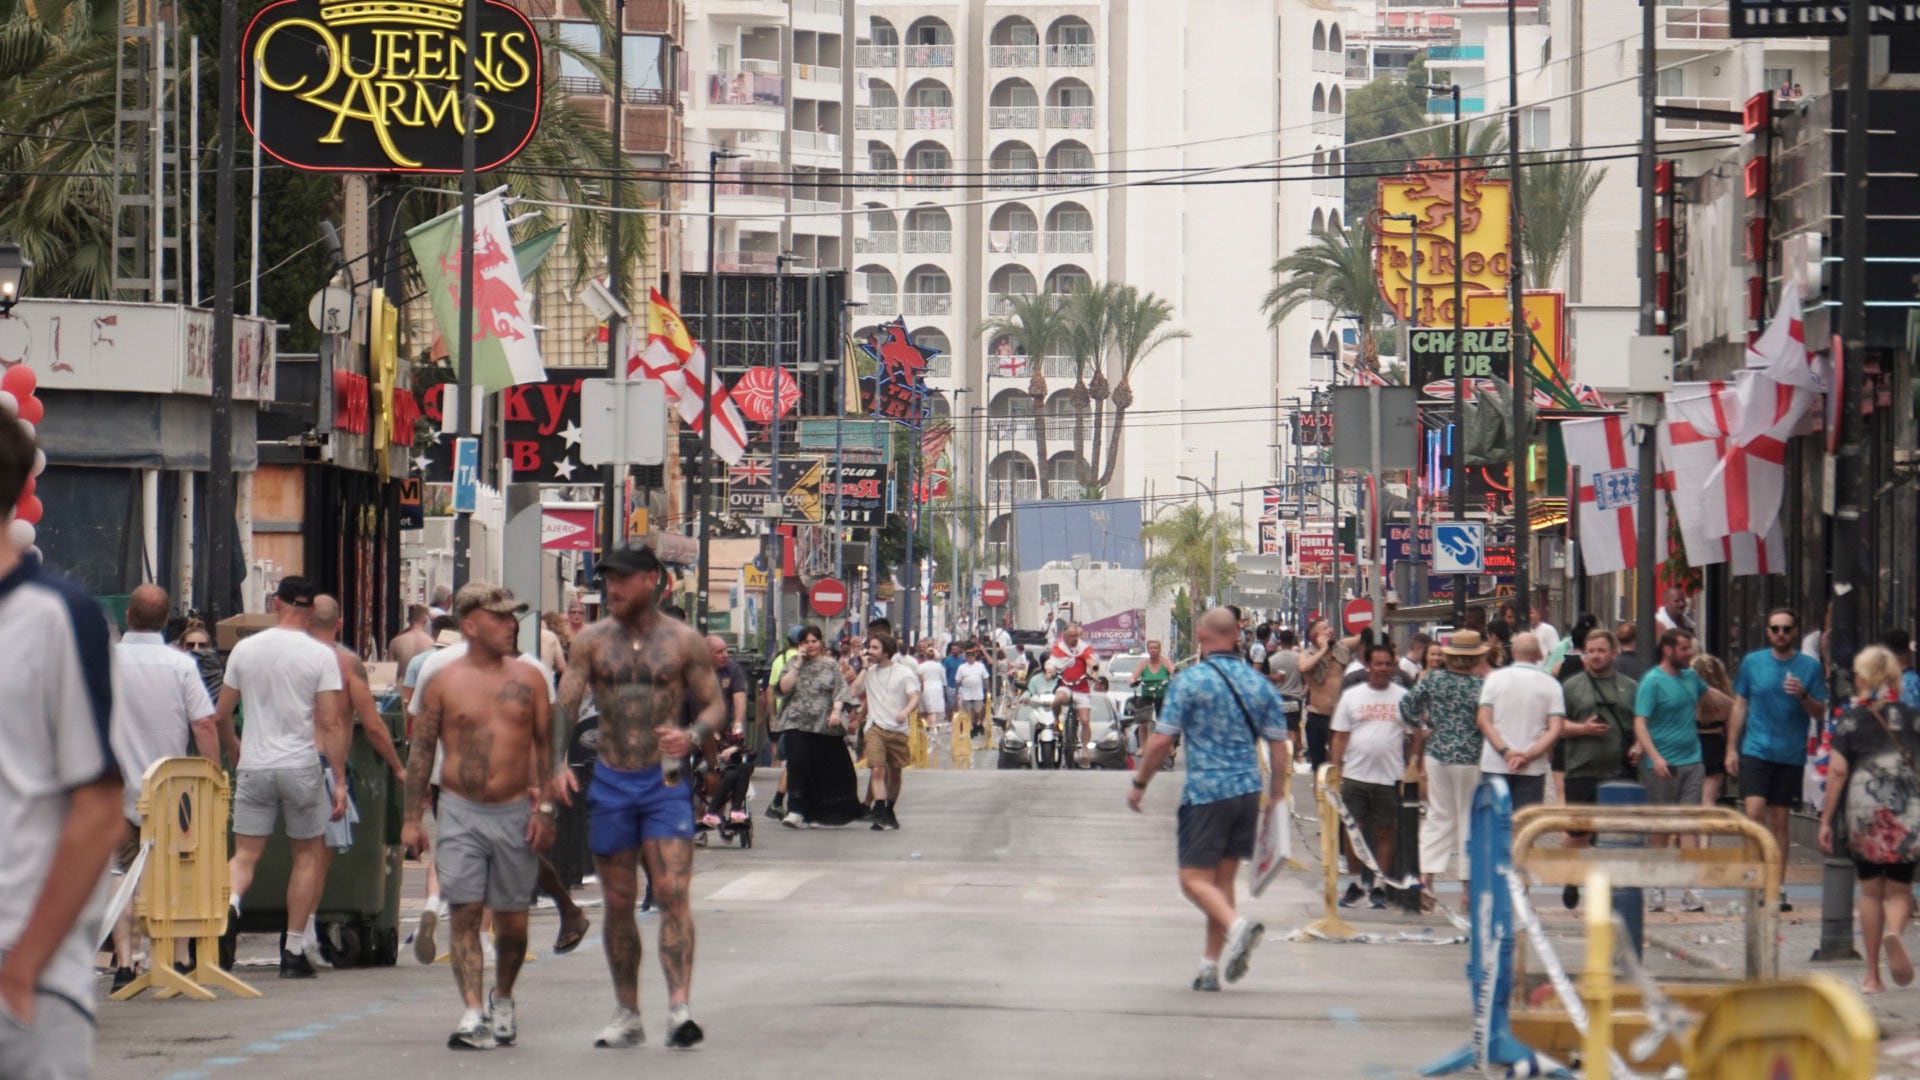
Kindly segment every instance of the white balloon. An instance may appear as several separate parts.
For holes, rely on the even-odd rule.
[[[34,525],[24,520],[14,519],[9,523],[7,530],[9,539],[16,548],[23,550],[32,548],[36,542],[37,533]]]
[[[0,419],[11,419],[18,416],[18,399],[11,392],[0,390]]]
[[[32,475],[37,477],[43,473],[47,463],[44,451],[40,450],[36,447],[32,471]]]

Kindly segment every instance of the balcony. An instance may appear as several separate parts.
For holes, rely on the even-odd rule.
[[[953,68],[955,50],[953,44],[938,44],[936,45],[910,45],[901,47],[908,68]]]
[[[855,109],[854,125],[856,130],[892,131],[898,128],[900,110],[896,107],[860,106]]]
[[[900,56],[900,47],[893,45],[856,45],[855,50],[856,67],[894,69],[899,68]]]
[[[1337,73],[1341,70],[1342,58],[1339,54],[1316,50],[1311,53],[1311,70],[1316,73]]]
[[[989,482],[989,497],[994,503],[1001,504],[1037,501],[1040,497],[1038,479],[997,479]],[[1029,430],[1028,438],[1032,438]]]
[[[914,188],[947,189],[952,186],[952,172],[948,170],[918,170],[905,173],[904,180],[906,186]]]
[[[995,254],[1036,253],[1039,249],[1039,234],[1033,231],[988,230],[988,251]]]
[[[922,293],[908,292],[902,294],[900,314],[910,316],[943,316],[951,314],[951,293]],[[867,314],[874,314],[870,303]]]
[[[742,251],[723,251],[716,254],[715,263],[716,269],[722,272],[747,273],[776,273],[776,252]]]
[[[1311,125],[1314,133],[1327,135],[1339,135],[1343,116],[1339,114],[1323,112],[1313,112],[1311,116]]]
[[[795,227],[811,232],[820,231],[838,232],[838,225],[824,226],[819,224],[821,215],[837,213],[845,209],[837,198],[807,198],[795,196],[793,209],[795,213],[812,215],[815,223],[811,227],[803,223]]]
[[[1727,6],[1664,6],[1659,9],[1662,14],[1660,29],[1663,44],[1670,43],[1682,47],[1688,47],[1697,42],[1723,41],[1730,38],[1729,13]]]
[[[794,7],[798,12],[829,16],[840,16],[843,12],[843,0],[794,0]]]
[[[1056,230],[1045,233],[1045,249],[1046,253],[1071,254],[1091,253],[1094,249],[1094,233],[1089,230],[1078,230],[1068,231]]]
[[[989,62],[991,68],[1035,68],[1040,66],[1040,45],[989,45]]]
[[[794,66],[796,77],[802,81],[836,86],[840,85],[842,73],[840,67],[815,64],[806,64],[796,63]]]
[[[1046,62],[1048,67],[1090,67],[1094,66],[1095,47],[1091,44],[1046,45]]]
[[[1343,188],[1344,181],[1342,177],[1316,177],[1311,181],[1312,195],[1340,198],[1344,193]]]
[[[1089,186],[1095,182],[1094,173],[1090,171],[1067,169],[1054,169],[1047,173],[1047,187],[1057,189]]]
[[[988,299],[988,316],[1002,316],[1009,315],[1012,310],[1012,301],[1016,295],[1029,295],[1025,294],[990,293]]]
[[[1453,110],[1450,96],[1437,96],[1428,98],[1426,110],[1429,115],[1452,115]],[[1486,110],[1485,99],[1478,97],[1462,98],[1461,109],[1462,114],[1482,113]]]
[[[708,76],[709,87],[708,104],[718,106],[764,106],[776,108],[784,107],[786,100],[785,82],[778,74],[753,70],[754,61],[742,61],[742,67],[729,71],[714,72]]]
[[[993,190],[1034,190],[1039,188],[1039,173],[1033,169],[1019,169],[993,168],[990,187]]]
[[[1046,124],[1051,129],[1092,129],[1094,125],[1094,109],[1090,106],[1047,106],[1046,111]]]
[[[1074,358],[1070,355],[1053,354],[1045,357],[1042,367],[1042,374],[1049,379],[1072,379],[1075,375]]]
[[[1347,64],[1344,69],[1344,79],[1351,81],[1365,82],[1373,79],[1373,71],[1368,63],[1362,61]]]
[[[855,254],[889,254],[897,252],[899,248],[898,232],[890,231],[884,232],[872,232],[865,236],[855,238]]]
[[[949,379],[953,377],[952,353],[948,352],[940,352],[929,360],[923,374],[927,379]]]
[[[1479,62],[1485,62],[1485,45],[1439,45],[1428,47],[1428,64]],[[1724,20],[1724,8],[1722,14]]]
[[[838,134],[830,132],[797,130],[792,132],[793,148],[800,150],[810,150],[824,152],[838,153],[841,147],[841,140]]]
[[[897,293],[870,293],[867,298],[863,314],[870,316],[880,316],[891,317],[901,314]]]
[[[999,130],[1028,130],[1037,129],[1039,118],[1039,106],[989,106],[989,128]]]
[[[949,107],[909,107],[902,110],[906,128],[910,130],[949,130],[953,128],[955,108]]]
[[[990,440],[999,444],[1017,449],[1022,444],[1030,444],[1035,436],[1031,417],[994,417],[990,424]],[[1027,483],[1036,483],[1030,479]]]
[[[900,233],[901,243],[901,251],[905,253],[948,253],[952,251],[952,233],[948,231],[922,230],[917,231],[909,230]]]

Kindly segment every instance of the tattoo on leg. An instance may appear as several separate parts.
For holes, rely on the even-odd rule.
[[[465,1003],[469,1008],[481,1008],[484,971],[484,959],[480,938],[480,927],[484,909],[481,903],[455,905],[452,910],[451,963],[458,988]]]
[[[526,912],[508,913],[494,912],[493,922],[496,933],[496,996],[511,999],[516,981],[526,956],[528,935],[528,916]]]
[[[636,853],[629,851],[610,856],[596,856],[595,864],[603,886],[603,943],[617,1003],[638,1013],[638,976],[642,947],[634,911],[637,887]]]
[[[662,968],[668,986],[670,1003],[683,1004],[689,999],[695,948],[695,930],[689,907],[690,880],[692,855],[690,841],[650,841],[643,849],[654,886],[655,898],[661,909],[659,948]]]

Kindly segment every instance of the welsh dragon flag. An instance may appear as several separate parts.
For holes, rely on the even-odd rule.
[[[511,386],[545,381],[546,375],[529,309],[531,300],[517,265],[501,187],[478,198],[475,205],[472,380],[485,393]],[[408,231],[407,238],[426,287],[436,324],[451,353],[457,357],[461,292],[461,211],[456,208]]]

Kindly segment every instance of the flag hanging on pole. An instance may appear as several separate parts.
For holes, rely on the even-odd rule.
[[[863,416],[861,388],[856,359],[864,352],[850,334],[844,337],[843,367],[841,380],[842,392],[841,413],[851,417]]]
[[[1784,542],[1777,513],[1761,532],[1731,530],[1726,485],[1712,486],[1712,476],[1729,453],[1733,440],[1732,431],[1740,406],[1735,384],[1715,382],[1678,385],[1665,398],[1667,416],[1659,428],[1663,491],[1671,493],[1690,565],[1703,566],[1728,562],[1735,577],[1785,572]]]
[[[1726,507],[1725,517],[1708,518],[1708,535],[1723,536],[1745,532],[1766,533],[1777,521],[1784,496],[1786,441],[1820,396],[1814,391],[1777,381],[1758,371],[1750,369],[1739,373],[1731,443],[1706,483],[1707,498]]]
[[[501,188],[478,197],[475,206],[472,366],[472,383],[490,393],[509,386],[546,381],[546,375],[529,311],[530,299],[517,265]],[[448,343],[457,342],[461,299],[461,211],[457,208],[409,230],[407,238],[424,281],[438,330]]]
[[[1631,426],[1623,416],[1614,415],[1589,420],[1565,421],[1561,427],[1568,463],[1579,471],[1580,484],[1577,496],[1577,535],[1587,574],[1594,575],[1637,568],[1637,514],[1641,479],[1637,465],[1638,451],[1629,436]]]
[[[1828,389],[1827,373],[1809,351],[1805,338],[1802,308],[1802,285],[1790,276],[1782,287],[1780,300],[1773,319],[1762,334],[1746,351],[1747,369],[1758,369],[1777,382],[1821,393]]]
[[[648,310],[648,337],[645,347],[636,353],[629,351],[628,375],[661,381],[685,424],[697,434],[705,425],[708,368],[705,350],[693,340],[681,316],[658,290],[650,290]],[[710,406],[716,421],[711,443],[717,455],[730,464],[737,463],[746,451],[747,424],[721,378],[716,378]]]

